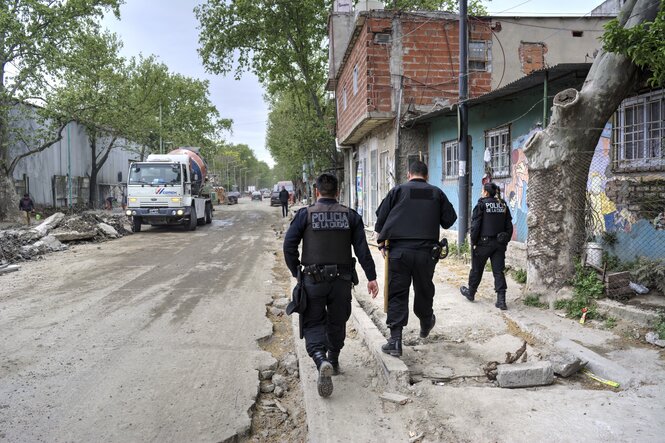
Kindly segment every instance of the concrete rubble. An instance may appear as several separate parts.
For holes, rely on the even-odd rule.
[[[0,264],[11,264],[33,259],[48,253],[60,251],[67,249],[67,242],[75,242],[88,241],[101,242],[121,237],[132,232],[125,216],[121,214],[113,214],[97,211],[88,211],[80,214],[68,215],[59,212],[50,216],[38,225],[30,227],[26,226],[17,226],[0,231]]]
[[[579,358],[573,355],[564,353],[554,353],[548,358],[552,365],[555,374],[561,377],[566,378],[572,376],[587,365],[588,361],[583,361]]]
[[[554,370],[551,362],[547,361],[537,361],[520,364],[503,364],[498,366],[497,377],[497,381],[500,387],[505,388],[515,388],[539,386],[549,385],[553,383],[554,379]]]
[[[648,332],[645,336],[645,340],[649,343],[658,346],[662,348],[665,348],[665,340],[663,339],[659,339],[659,334],[655,332],[651,331],[652,332]]]

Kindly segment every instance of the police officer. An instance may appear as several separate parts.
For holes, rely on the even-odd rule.
[[[505,201],[501,199],[499,186],[492,182],[484,184],[482,196],[473,210],[470,231],[470,235],[472,250],[472,266],[469,277],[468,287],[464,286],[460,288],[460,292],[470,301],[474,301],[476,292],[481,280],[486,262],[490,259],[497,296],[496,307],[502,310],[507,310],[506,295],[507,286],[504,273],[505,265],[505,254],[507,245],[512,237],[513,229],[511,213]]]
[[[331,395],[333,388],[331,376],[339,373],[339,356],[345,341],[346,325],[351,313],[351,288],[357,282],[351,250],[352,246],[368,280],[367,288],[373,299],[378,293],[375,266],[366,240],[363,221],[358,213],[337,202],[338,180],[333,174],[324,173],[316,179],[316,203],[297,212],[285,236],[283,248],[286,264],[295,278],[302,264],[303,284],[307,297],[306,309],[302,314],[302,326],[308,354],[315,362],[318,372],[317,388],[320,396],[327,397]],[[298,244],[303,241],[301,261],[298,252]]]
[[[389,256],[389,294],[387,318],[387,324],[390,329],[390,339],[382,348],[382,352],[395,356],[402,356],[402,328],[408,324],[409,289],[412,279],[415,293],[414,304],[414,313],[420,320],[420,337],[426,338],[434,326],[436,320],[432,308],[435,289],[432,279],[438,256],[434,257],[432,252],[439,239],[439,227],[446,229],[453,225],[457,218],[456,212],[442,190],[427,183],[428,173],[427,164],[417,160],[409,167],[408,182],[397,186],[390,191],[378,208],[375,230],[378,234],[379,247],[385,255],[386,240],[388,240]]]

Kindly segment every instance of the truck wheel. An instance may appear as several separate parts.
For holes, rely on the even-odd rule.
[[[190,231],[195,231],[197,227],[197,218],[195,206],[192,206],[190,216],[189,222],[189,226],[188,227]]]
[[[212,220],[212,206],[210,205],[206,205],[205,223],[207,224],[211,224]]]
[[[133,217],[132,220],[132,232],[136,233],[141,232],[141,229],[142,221],[140,217]]]

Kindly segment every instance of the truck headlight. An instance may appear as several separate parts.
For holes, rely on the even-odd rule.
[[[181,209],[179,209],[178,211],[177,209],[177,214],[178,216],[182,216],[184,213],[185,212]]]
[[[127,210],[126,213],[127,216],[131,216],[132,215],[132,211],[131,210]]]

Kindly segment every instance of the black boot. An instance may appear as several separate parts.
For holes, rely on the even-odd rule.
[[[333,368],[333,375],[338,375],[341,373],[339,363],[339,358],[340,352],[328,351],[327,356],[328,361],[330,362]]]
[[[475,299],[475,291],[471,291],[468,287],[464,286],[460,287],[460,293],[470,301],[473,302]]]
[[[497,301],[494,305],[501,310],[507,310],[506,300],[506,296],[505,292],[501,292],[497,293]]]
[[[391,336],[387,343],[381,348],[383,352],[392,356],[398,357],[402,357],[402,328],[391,328]]]
[[[317,388],[319,396],[324,397],[329,397],[333,391],[333,385],[331,376],[333,375],[333,366],[327,359],[326,354],[320,351],[316,351],[312,356],[318,370]]]
[[[419,334],[421,338],[426,338],[435,325],[436,323],[436,318],[434,314],[432,314],[431,321],[426,324],[424,324],[421,320],[421,327],[420,334]]]

